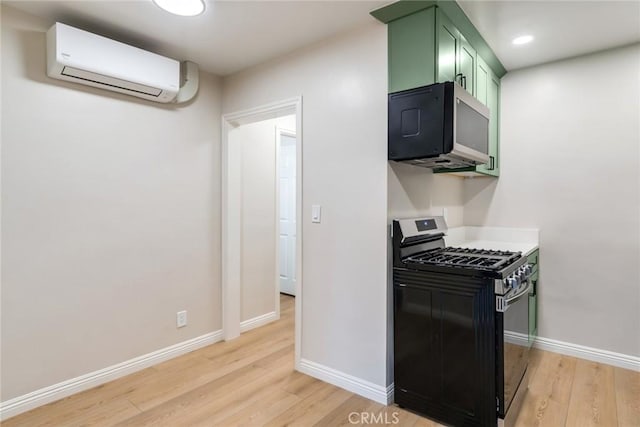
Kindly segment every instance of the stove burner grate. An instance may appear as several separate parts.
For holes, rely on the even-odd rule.
[[[505,267],[519,259],[521,254],[517,252],[498,251],[475,249],[446,247],[416,254],[405,258],[405,262],[455,267],[479,269],[484,270],[498,270]]]

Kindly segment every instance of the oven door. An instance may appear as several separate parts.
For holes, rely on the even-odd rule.
[[[529,384],[522,384],[527,368],[532,341],[529,325],[529,297],[533,290],[531,280],[527,281],[510,295],[505,295],[506,308],[504,312],[497,312],[496,320],[497,342],[497,378],[498,412],[500,418],[505,418],[510,409],[518,410],[514,402],[517,395],[522,395]]]

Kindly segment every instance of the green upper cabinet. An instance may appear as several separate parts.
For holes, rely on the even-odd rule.
[[[391,93],[445,81],[455,81],[490,109],[489,150],[490,160],[488,164],[456,170],[447,169],[434,171],[441,173],[456,173],[466,175],[478,175],[499,176],[499,137],[500,77],[507,72],[500,62],[457,4],[452,1],[435,1],[399,1],[372,12],[373,16],[388,24],[389,93]]]

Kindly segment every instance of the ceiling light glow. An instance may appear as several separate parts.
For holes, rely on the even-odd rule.
[[[152,0],[157,6],[166,11],[179,16],[194,16],[199,15],[205,11],[205,4],[204,0]]]
[[[532,41],[533,41],[534,37],[530,35],[523,35],[513,39],[512,42],[515,45],[519,45],[526,44]]]

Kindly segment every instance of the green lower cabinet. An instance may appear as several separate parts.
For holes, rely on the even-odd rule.
[[[537,291],[538,281],[537,279],[533,281],[534,292],[529,295],[529,340],[533,342],[538,335],[537,328]]]
[[[532,267],[532,271],[531,280],[533,285],[533,289],[529,296],[529,332],[530,340],[534,340],[537,336],[538,324],[537,320],[538,318],[537,302],[539,278],[539,250],[537,250],[529,255],[527,261]]]

